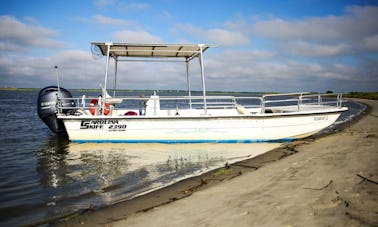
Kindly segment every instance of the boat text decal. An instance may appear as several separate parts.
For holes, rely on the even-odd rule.
[[[316,121],[319,121],[328,120],[328,116],[316,116],[318,117],[314,117],[315,122]]]
[[[127,125],[125,124],[119,124],[119,121],[117,120],[82,120],[81,122],[80,129],[107,129],[110,131],[125,131],[127,127]]]

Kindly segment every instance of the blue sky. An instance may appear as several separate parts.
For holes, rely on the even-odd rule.
[[[61,84],[67,88],[98,88],[103,79],[105,64],[104,59],[93,59],[90,50],[90,41],[105,41],[138,43],[197,43],[218,44],[219,48],[209,49],[205,55],[206,86],[208,90],[237,91],[316,91],[323,92],[329,90],[342,92],[357,91],[378,91],[378,1],[319,0],[257,1],[194,0],[190,1],[171,0],[149,1],[95,0],[66,1],[36,0],[32,1],[14,0],[0,0],[0,87],[42,87],[56,83],[53,65],[59,65]],[[119,89],[186,89],[185,68],[183,64],[156,64],[129,63],[120,67]],[[191,71],[193,75],[193,89],[201,89],[197,65],[193,65]]]

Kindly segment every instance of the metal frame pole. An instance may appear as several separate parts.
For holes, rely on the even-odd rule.
[[[106,66],[105,74],[104,89],[102,96],[103,101],[103,105],[105,106],[106,100],[106,94],[107,84],[108,72],[109,66],[110,60],[109,62],[110,56],[110,48],[112,44],[113,43],[106,43],[107,47],[107,51]],[[102,116],[104,113],[105,108],[102,108]]]
[[[113,96],[117,95],[116,94],[117,81],[118,67],[118,57],[113,58],[115,59],[115,78],[114,85]]]
[[[186,59],[186,68],[187,84],[188,90],[189,102],[189,106],[191,110],[192,108],[191,92],[190,74],[189,76],[189,61],[190,60]]]
[[[199,44],[200,52],[199,59],[201,71],[202,83],[203,93],[204,109],[204,114],[207,115],[207,108],[206,93],[205,80],[205,76],[203,62],[203,45],[201,44]]]

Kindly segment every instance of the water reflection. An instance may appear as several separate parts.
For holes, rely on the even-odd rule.
[[[38,162],[37,171],[39,174],[42,185],[50,186],[56,188],[61,184],[62,179],[64,179],[66,174],[64,172],[60,172],[68,165],[66,162],[66,155],[68,154],[67,147],[69,143],[68,139],[56,135],[52,135],[41,148],[38,152]]]
[[[275,143],[245,144],[145,144],[89,143],[80,144],[76,143],[69,143],[66,139],[59,137],[53,137],[39,150],[39,165],[37,169],[40,176],[41,185],[45,188],[45,206],[49,208],[46,215],[52,216],[94,206],[98,207],[110,204],[139,195],[151,190],[166,186],[185,178],[201,174],[210,170],[223,166],[226,162],[230,163],[253,157],[279,146],[281,144]]]

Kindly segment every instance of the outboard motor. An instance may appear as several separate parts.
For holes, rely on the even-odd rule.
[[[38,115],[43,122],[55,133],[60,134],[66,134],[66,130],[64,125],[62,121],[57,118],[56,114],[58,111],[57,107],[58,93],[60,89],[59,98],[72,98],[72,94],[67,90],[63,88],[55,86],[49,86],[40,90],[38,97]],[[70,107],[76,107],[75,103],[73,99],[65,99],[61,100],[62,107],[64,107],[62,111],[64,113],[70,112]]]

